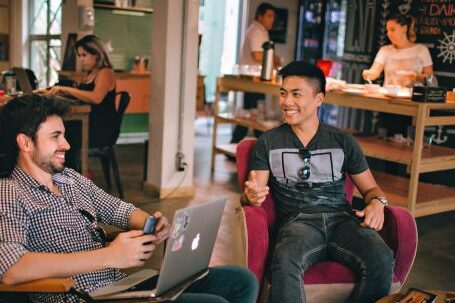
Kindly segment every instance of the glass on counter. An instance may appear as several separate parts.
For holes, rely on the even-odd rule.
[[[242,65],[236,64],[233,66],[232,73],[234,75],[239,75],[246,76],[259,77],[261,72],[261,66],[259,65]]]
[[[5,81],[5,85],[6,93],[11,96],[13,96],[17,94],[17,90],[16,92],[17,85],[16,78],[12,76],[6,76]]]

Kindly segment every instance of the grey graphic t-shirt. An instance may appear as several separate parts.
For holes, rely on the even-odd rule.
[[[361,173],[368,169],[368,165],[361,149],[353,137],[336,128],[320,123],[318,130],[308,145],[304,146],[288,124],[284,124],[266,132],[259,138],[251,156],[250,165],[250,170],[267,170],[271,172],[270,182],[271,190],[276,200],[276,206],[279,219],[284,219],[298,213],[316,213],[340,211],[350,211],[350,206],[345,197],[344,191],[345,173],[352,175]]]

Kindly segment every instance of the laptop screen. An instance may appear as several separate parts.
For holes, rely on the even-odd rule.
[[[213,201],[190,206],[179,210],[175,213],[168,241],[166,247],[165,255],[161,269],[156,290],[156,295],[160,295],[164,292],[193,276],[207,269],[210,261],[224,208],[226,201],[225,197]]]
[[[21,89],[24,95],[29,95],[33,93],[33,90],[29,80],[26,72],[25,69],[21,68],[15,67],[13,69],[13,73],[14,73]]]

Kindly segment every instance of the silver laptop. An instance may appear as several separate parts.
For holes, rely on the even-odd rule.
[[[196,277],[201,278],[207,271],[209,263],[213,250],[221,219],[227,198],[220,198],[215,200],[201,204],[193,205],[179,210],[175,213],[166,247],[164,258],[160,272],[152,269],[145,269],[131,275],[108,286],[96,290],[88,295],[96,300],[149,297],[158,297],[169,290]]]

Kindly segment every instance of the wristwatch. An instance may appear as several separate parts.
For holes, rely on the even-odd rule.
[[[387,199],[385,198],[387,197],[381,196],[374,196],[371,200],[370,198],[370,202],[374,199],[376,199],[381,202],[384,206],[388,206],[389,204]]]

